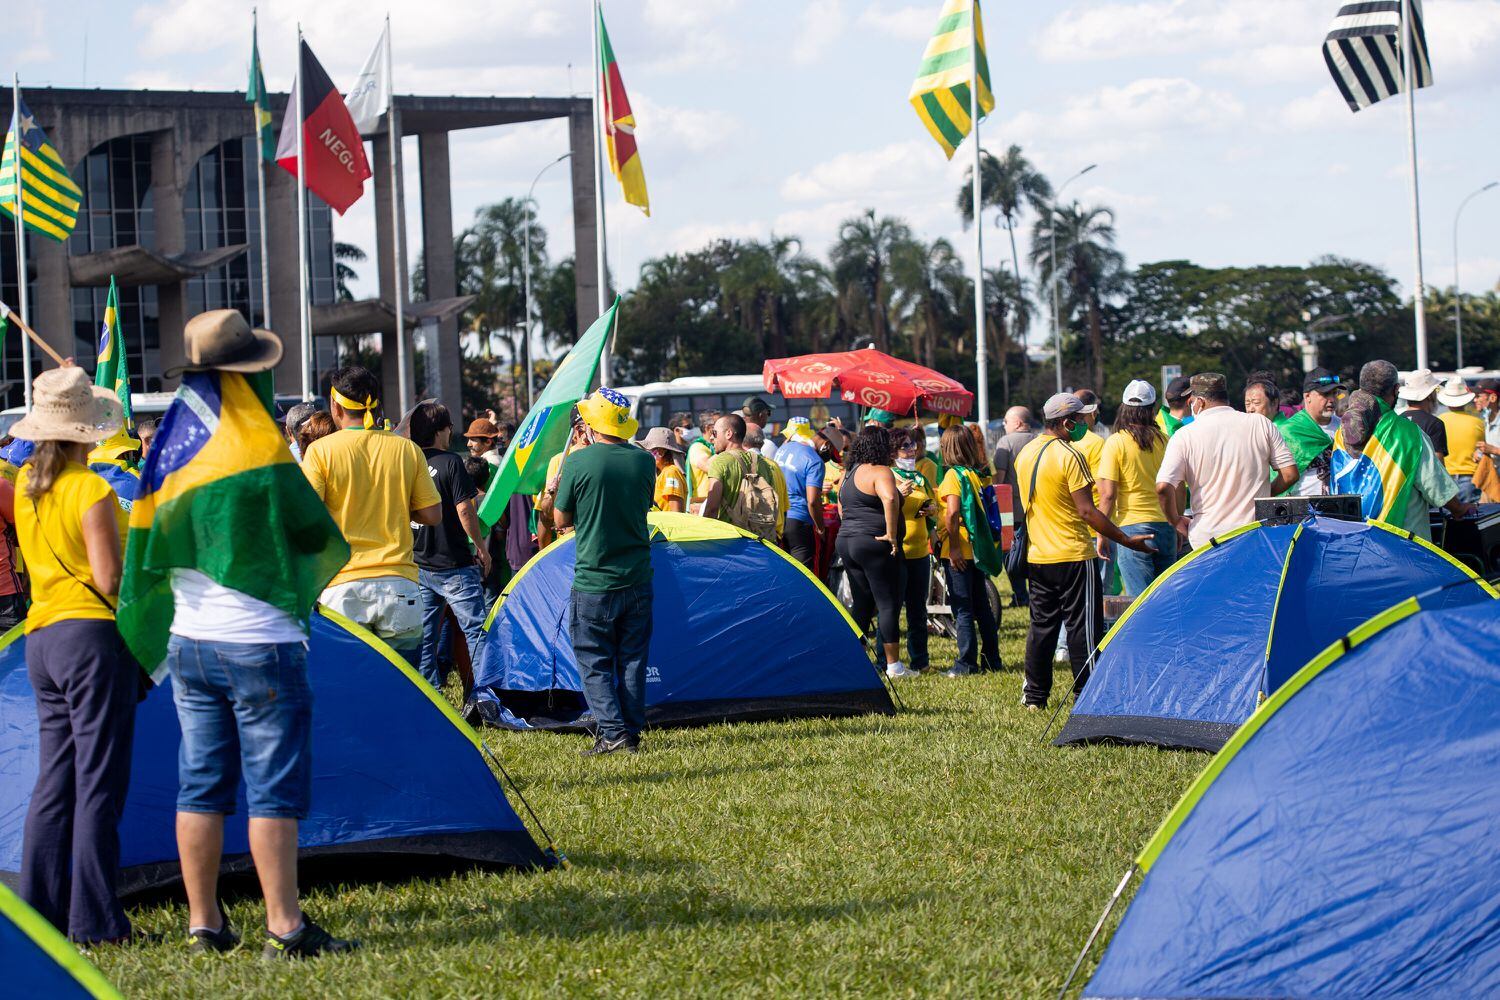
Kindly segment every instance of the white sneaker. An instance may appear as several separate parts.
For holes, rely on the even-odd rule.
[[[1054,658],[1054,662],[1059,663],[1064,663],[1069,661],[1070,657],[1068,650],[1065,646],[1060,646],[1056,651]]]
[[[972,670],[967,664],[957,663],[952,667],[943,673],[944,677],[955,678],[972,674]]]
[[[910,678],[920,676],[920,672],[910,669],[902,661],[897,661],[888,665],[885,671],[887,676],[891,678]]]

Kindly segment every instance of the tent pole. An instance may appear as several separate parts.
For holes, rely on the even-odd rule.
[[[1136,870],[1136,866],[1132,864],[1120,881],[1096,924],[1087,939],[1081,952],[1071,969],[1064,984],[1058,994],[1058,1000],[1064,1000],[1073,980],[1081,967],[1093,945],[1100,934],[1113,908],[1121,897]]]

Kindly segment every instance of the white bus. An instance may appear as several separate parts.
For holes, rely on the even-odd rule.
[[[640,386],[618,387],[618,391],[632,399],[632,414],[640,423],[639,437],[643,437],[651,427],[664,426],[675,412],[691,412],[695,421],[701,411],[712,409],[727,413],[741,409],[746,399],[752,395],[763,399],[772,409],[771,428],[779,432],[794,415],[814,418],[814,422],[825,422],[830,417],[840,417],[845,427],[858,427],[860,414],[858,405],[835,398],[814,400],[808,399],[788,400],[778,392],[767,392],[759,374],[686,377]]]

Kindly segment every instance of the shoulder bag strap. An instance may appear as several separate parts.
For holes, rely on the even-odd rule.
[[[1034,505],[1034,497],[1043,454],[1048,447],[1060,439],[1053,437],[1039,449],[1037,458],[1031,478],[1027,504],[1029,506]]]
[[[29,497],[38,526],[38,531],[52,556],[59,566],[65,573],[91,593],[113,616],[116,612],[116,607],[107,600],[93,585],[76,575],[59,556],[55,550],[42,527],[37,504],[34,497]]]

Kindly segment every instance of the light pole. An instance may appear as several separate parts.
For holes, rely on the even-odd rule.
[[[524,338],[526,359],[525,364],[527,391],[527,405],[529,413],[534,403],[534,387],[532,339],[532,302],[530,272],[530,230],[534,209],[533,195],[536,185],[547,170],[571,156],[570,151],[551,161],[538,172],[529,189],[525,204],[526,210],[524,231],[523,271],[525,306]]]
[[[1055,219],[1055,210],[1058,196],[1070,183],[1095,169],[1098,164],[1090,164],[1066,180],[1056,189],[1048,209],[1050,249],[1050,260],[1052,272],[1052,295],[1054,330],[1054,341],[1056,376],[1056,391],[1060,394],[1063,390],[1063,363],[1058,296],[1058,264],[1056,258]]]
[[[1461,302],[1461,292],[1459,284],[1459,249],[1458,238],[1459,222],[1462,212],[1469,202],[1479,195],[1500,185],[1500,181],[1492,181],[1468,195],[1460,204],[1455,214],[1453,230],[1454,292],[1455,301],[1454,305],[1456,338],[1456,358],[1455,369],[1463,369],[1463,348]]]

